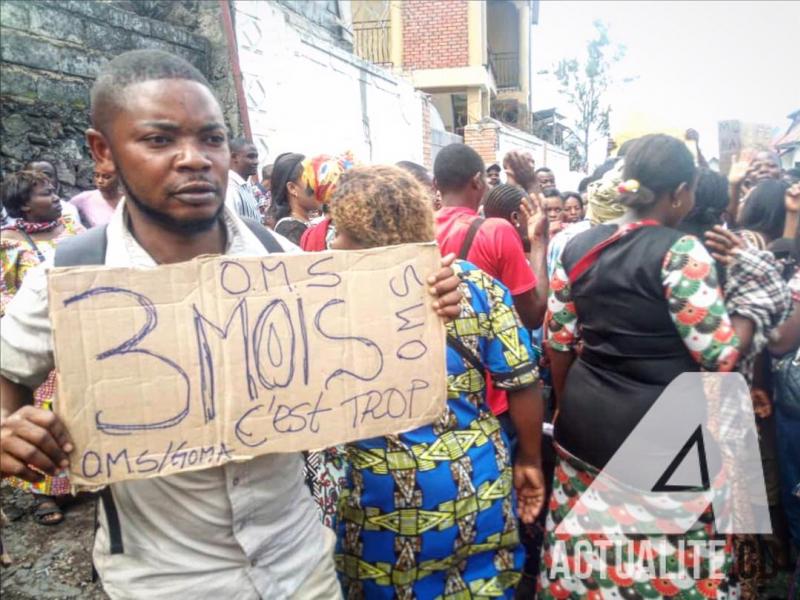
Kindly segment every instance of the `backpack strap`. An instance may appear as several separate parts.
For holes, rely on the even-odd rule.
[[[468,255],[475,237],[478,231],[486,219],[477,216],[471,223],[469,227],[465,238],[462,244],[459,254],[459,258],[462,260],[467,260],[467,255]]]
[[[285,251],[278,241],[267,228],[255,219],[247,218],[242,218],[242,220],[250,230],[259,240],[266,250],[270,253],[281,253]]]
[[[73,237],[64,240],[56,246],[54,264],[58,267],[85,266],[105,265],[105,257],[107,245],[107,226],[99,226]],[[110,549],[110,554],[122,554],[124,549],[118,511],[115,504],[110,486],[106,486],[98,493],[99,499],[102,503],[108,526]],[[97,576],[93,566],[93,582]],[[96,512],[95,517],[96,529],[98,516]]]
[[[56,267],[104,265],[107,245],[107,225],[92,228],[85,232],[73,237],[65,239],[56,246],[54,263]],[[280,244],[270,231],[254,219],[242,218],[244,222],[269,253],[280,253],[284,251]]]
[[[109,530],[109,534],[110,554],[121,554],[124,552],[119,515],[115,504],[110,486],[106,486],[98,493],[103,506]]]
[[[56,245],[54,263],[56,267],[104,265],[107,245],[106,225],[90,229],[76,236],[65,239]]]

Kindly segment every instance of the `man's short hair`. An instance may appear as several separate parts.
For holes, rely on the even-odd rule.
[[[437,187],[441,191],[454,191],[463,189],[476,174],[484,172],[484,163],[481,157],[473,148],[461,143],[454,143],[445,147],[437,154],[434,165],[434,175]]]
[[[162,79],[179,79],[197,82],[213,91],[205,76],[195,67],[182,58],[160,50],[150,49],[128,51],[114,58],[102,68],[91,89],[91,104],[90,115],[92,127],[103,132],[119,106],[124,95],[124,89],[133,84]]]
[[[499,173],[501,172],[501,167],[496,163],[494,163],[487,168],[486,171],[488,173],[493,171]]]
[[[254,145],[252,141],[244,137],[240,136],[232,139],[229,142],[229,149],[232,154],[241,152],[245,147]]]
[[[543,191],[542,193],[544,198],[559,197],[557,198],[561,199],[561,193],[555,188],[549,188],[544,190]]]
[[[537,175],[540,173],[552,173],[551,169],[547,167],[541,167],[535,170],[535,175]]]

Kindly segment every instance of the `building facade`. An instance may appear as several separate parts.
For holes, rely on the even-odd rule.
[[[561,149],[532,137],[531,92],[531,47],[532,25],[538,23],[539,0],[351,0],[354,50],[359,56],[409,80],[415,88],[428,94],[446,132],[457,135],[476,148],[488,164],[500,160],[501,147],[508,147],[512,138],[521,144],[520,149],[532,151],[539,161],[547,153],[536,150],[549,145],[551,159],[568,166],[568,161],[560,161]]]

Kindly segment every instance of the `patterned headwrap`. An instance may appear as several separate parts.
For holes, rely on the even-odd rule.
[[[587,217],[593,225],[605,223],[622,217],[626,209],[619,201],[621,194],[619,187],[623,182],[622,175],[625,161],[621,160],[599,180],[589,184],[587,192],[588,204]]]
[[[328,203],[342,174],[356,164],[351,152],[347,152],[334,158],[328,155],[320,155],[308,158],[303,161],[303,180],[308,187],[312,189],[317,201],[321,205]]]

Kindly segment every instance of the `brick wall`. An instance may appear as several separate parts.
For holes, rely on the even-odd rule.
[[[459,67],[469,66],[468,48],[468,32],[467,17],[469,0],[406,0],[403,4],[403,69],[408,70]]]
[[[0,92],[0,168],[2,173],[14,172],[26,162],[38,159],[51,160],[56,166],[65,197],[91,187],[92,161],[84,140],[84,132],[88,126],[89,90],[100,67],[113,57],[127,50],[139,48],[158,48],[186,58],[201,70],[222,95],[223,109],[234,131],[239,129],[235,98],[230,99],[230,72],[220,23],[218,4],[181,1],[115,2],[4,0],[0,4],[0,66],[2,73]]]
[[[464,143],[476,150],[483,160],[487,167],[496,161],[497,152],[499,148],[498,130],[497,125],[491,124],[478,124],[468,125],[464,130]]]

